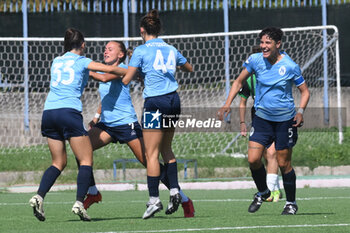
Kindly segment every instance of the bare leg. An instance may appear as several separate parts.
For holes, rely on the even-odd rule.
[[[267,173],[274,174],[278,174],[278,167],[277,156],[275,148],[275,143],[272,143],[272,145],[264,151],[264,157],[266,160]]]
[[[163,132],[160,130],[144,130],[143,132],[143,136],[145,145],[145,149],[147,161],[147,175],[150,176],[155,177],[160,175],[159,159],[160,145],[162,141],[163,136]]]
[[[147,163],[145,154],[145,150],[144,145],[143,138],[138,138],[128,142],[127,144],[134,154],[135,156],[146,169],[147,167]]]
[[[88,132],[92,147],[94,151],[112,142],[112,139],[110,135],[106,132],[96,127],[91,128]]]
[[[165,131],[164,132],[164,136],[161,145],[160,149],[161,153],[164,163],[172,163],[176,162],[175,156],[172,150],[172,142],[174,135],[175,129],[169,129]]]

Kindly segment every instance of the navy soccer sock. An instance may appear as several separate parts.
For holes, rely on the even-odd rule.
[[[93,173],[92,171],[91,175],[91,179],[89,187],[94,186],[96,185]]]
[[[170,186],[169,181],[167,177],[167,167],[161,163],[160,164],[160,179],[163,184],[169,189],[170,189]]]
[[[294,169],[292,169],[289,173],[285,174],[282,174],[283,182],[284,187],[286,195],[286,198],[288,202],[295,202],[296,190],[296,177]]]
[[[160,177],[158,176],[155,177],[151,176],[147,176],[147,182],[149,194],[150,197],[159,197],[159,183]]]
[[[177,163],[177,162],[174,163],[170,163],[166,164],[167,170],[167,177],[169,181],[169,185],[170,189],[175,188],[181,189],[179,187],[178,180]]]
[[[44,173],[41,180],[39,188],[37,194],[44,198],[47,192],[48,192],[55,182],[57,178],[61,173],[61,171],[57,168],[54,166],[50,166]]]
[[[79,169],[77,180],[77,191],[76,200],[82,202],[83,202],[84,199],[87,193],[89,187],[91,183],[92,175],[92,167],[83,165],[84,166],[80,166]]]
[[[266,181],[266,171],[264,165],[262,165],[259,169],[255,170],[254,171],[251,167],[250,169],[252,174],[252,177],[255,183],[257,188],[260,193],[263,193],[268,190],[267,184]]]
[[[93,172],[92,175],[91,182],[89,186],[92,187],[90,186],[95,186],[96,185],[95,182]],[[76,158],[76,161],[78,169],[79,171],[80,165],[79,160]]]

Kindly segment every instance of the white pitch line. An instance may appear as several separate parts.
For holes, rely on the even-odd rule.
[[[148,233],[155,232],[153,233],[164,232],[182,232],[203,231],[213,231],[234,230],[254,229],[269,228],[302,228],[333,227],[344,227],[350,226],[350,224],[348,223],[342,223],[340,224],[319,224],[313,225],[309,224],[301,225],[278,225],[258,226],[247,226],[227,227],[203,228],[198,228],[178,229],[154,230],[136,231],[123,231],[95,232],[98,233]]]
[[[245,201],[243,202],[249,201],[249,202],[253,199],[210,199],[206,200],[205,199],[201,200],[195,200],[195,202],[229,202],[238,202]],[[350,197],[312,197],[310,198],[296,198],[297,201],[321,200],[336,199],[350,199]]]
[[[249,202],[252,200],[250,199],[196,199],[194,200],[191,201],[198,203],[196,202]],[[297,198],[297,201],[305,201],[324,200],[343,199],[350,199],[350,197],[313,197],[309,198]],[[65,202],[54,202],[50,201],[52,202],[45,202],[45,206],[47,204],[55,205],[62,204],[73,204],[74,202],[75,201]],[[29,203],[1,203],[0,201],[0,206],[22,205],[26,205]],[[102,203],[110,204],[111,203],[119,203],[123,202],[124,203],[126,201],[103,201]],[[143,203],[146,201],[144,200],[132,200],[131,203]]]

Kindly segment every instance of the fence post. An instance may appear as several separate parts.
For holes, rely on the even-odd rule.
[[[123,16],[124,22],[124,37],[127,38],[129,37],[129,33],[128,29],[129,25],[128,18],[128,0],[123,0],[123,14],[124,18]],[[125,45],[127,49],[129,47],[128,42],[129,41],[125,41]]]
[[[29,89],[28,84],[29,86],[28,67],[28,41],[24,41],[23,44],[23,52],[24,80],[24,84],[23,82],[24,88],[24,128],[27,133],[29,130]],[[26,38],[28,37],[28,31],[27,4],[27,0],[23,0],[22,3],[22,13],[23,19],[22,17],[23,23],[23,37]]]
[[[324,84],[324,124],[328,125],[329,123],[329,109],[328,90],[328,57],[327,50],[324,50],[323,55],[323,64]],[[327,25],[327,5],[326,0],[322,0],[322,25],[325,26]],[[323,31],[323,47],[326,47],[327,43],[327,31],[325,28]]]
[[[229,64],[229,38],[226,34],[225,38],[225,82],[226,98],[228,97],[230,90],[230,83]],[[223,1],[224,19],[224,32],[227,33],[229,30],[229,24],[228,5],[228,1],[226,0]],[[225,121],[229,123],[230,121],[230,114],[228,114],[225,120]]]

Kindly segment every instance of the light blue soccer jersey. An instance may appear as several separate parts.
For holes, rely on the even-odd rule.
[[[298,65],[285,53],[281,52],[283,57],[280,61],[273,65],[270,64],[266,58],[264,58],[262,53],[256,53],[251,55],[243,65],[249,73],[255,73],[256,77],[256,93],[254,105],[256,111],[256,115],[267,120],[279,122],[289,120],[296,115],[294,101],[292,94],[292,87],[293,83],[297,86],[299,86],[305,82],[301,74],[301,71]]]
[[[99,91],[101,99],[102,106],[101,110],[101,122],[105,124],[106,126],[111,127],[132,123],[137,121],[137,117],[132,102],[130,94],[129,85],[124,85],[120,79],[116,79],[105,83],[101,82],[99,84]],[[127,69],[127,66],[125,64],[121,64],[118,66]]]
[[[160,38],[156,38],[148,41],[144,44],[136,48],[133,53],[132,57],[130,61],[129,66],[139,68],[144,75],[144,82],[145,86],[143,94],[144,98],[163,95],[176,91],[178,87],[178,83],[175,79],[176,66],[180,66],[184,65],[188,60],[179,53],[176,48],[166,43]]]
[[[89,71],[87,68],[92,60],[83,56],[78,55],[70,52],[66,52],[63,56],[56,57],[53,62],[51,66],[51,73],[50,90],[45,103],[44,110],[64,108],[72,108],[82,112],[82,104],[80,99],[89,77]]]

